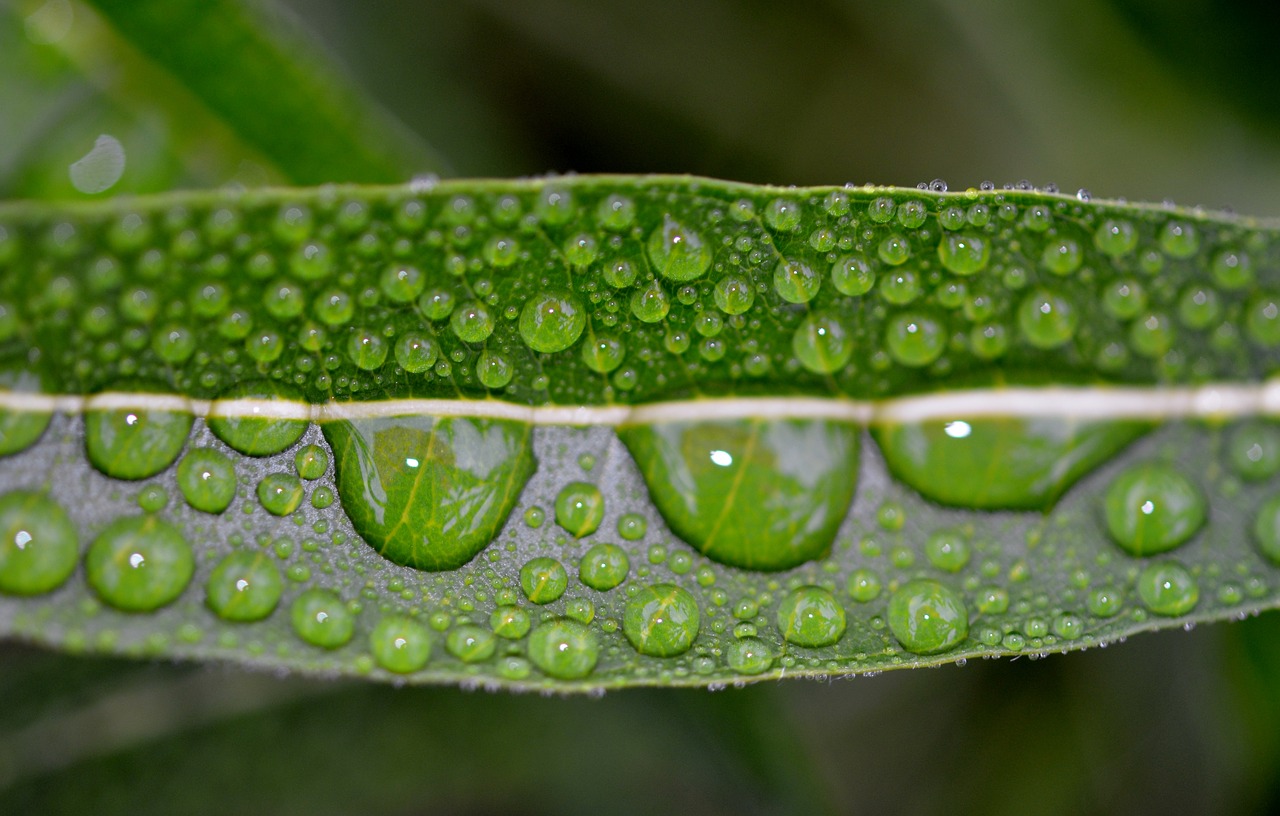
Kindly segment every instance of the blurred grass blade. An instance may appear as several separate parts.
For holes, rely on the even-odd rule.
[[[275,163],[293,182],[304,184],[349,181],[372,183],[403,181],[415,174],[447,170],[441,157],[360,92],[284,14],[271,6],[228,0],[88,0],[130,43],[165,69],[230,125],[243,139]]]

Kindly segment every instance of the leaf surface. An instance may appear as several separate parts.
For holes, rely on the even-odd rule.
[[[719,685],[774,677],[861,673],[989,656],[1062,651],[1112,642],[1134,632],[1230,617],[1277,605],[1280,440],[1271,375],[1280,345],[1277,225],[1237,216],[1010,191],[757,187],[690,177],[588,177],[172,195],[87,205],[0,204],[0,500],[0,629],[71,651],[170,656],[423,682],[584,691],[634,685]]]

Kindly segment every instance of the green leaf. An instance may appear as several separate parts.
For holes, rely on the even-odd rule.
[[[297,30],[296,24],[269,6],[245,4],[239,0],[140,2],[129,0],[90,0],[92,4],[128,42],[166,71],[226,123],[241,139],[265,155],[291,182],[309,184],[338,181],[376,183],[402,181],[412,174],[443,170],[443,161],[384,110],[371,101]]]
[[[781,676],[846,674],[1105,644],[1137,632],[1244,615],[1280,601],[1280,428],[1274,421],[1280,328],[1278,225],[1239,216],[1012,191],[757,187],[691,177],[588,177],[188,194],[81,205],[0,204],[0,592],[0,629],[71,651],[204,659],[423,683],[585,690],[637,685],[720,685]]]

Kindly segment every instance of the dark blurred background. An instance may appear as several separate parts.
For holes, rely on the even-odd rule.
[[[0,813],[528,814],[645,813],[1243,813],[1280,813],[1280,621],[1266,617],[1141,638],[1109,649],[1039,660],[1020,659],[831,682],[789,682],[716,692],[632,691],[594,699],[553,699],[278,678],[217,667],[174,666],[61,656],[14,644],[0,650]],[[1074,0],[1070,3],[933,0],[905,3],[695,0],[683,2],[291,0],[248,6],[364,101],[368,122],[410,145],[417,171],[456,176],[533,175],[551,172],[673,172],[782,184],[876,183],[910,185],[942,177],[953,189],[1021,181],[1092,193],[1280,216],[1280,6],[1190,0]],[[118,141],[128,161],[103,196],[222,185],[284,183],[301,178],[237,132],[235,117],[212,110],[174,73],[88,8],[70,0],[0,0],[0,198],[86,198],[67,172],[106,133]]]

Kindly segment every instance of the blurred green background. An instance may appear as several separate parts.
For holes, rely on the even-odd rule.
[[[279,4],[189,0],[97,0],[97,11],[72,0],[0,0],[0,198],[82,199],[67,171],[105,133],[122,143],[126,170],[104,196],[212,186],[408,179],[409,175],[506,176],[566,172],[675,172],[781,184],[948,182],[952,189],[1026,179],[1066,190],[1280,216],[1280,7],[1195,0],[1075,0],[1069,3],[925,0],[916,3],[524,0],[292,0]],[[497,695],[454,689],[407,689],[244,673],[228,667],[179,666],[60,656],[13,644],[0,652],[0,813],[474,814],[679,813],[1267,813],[1280,811],[1280,620],[1273,614],[1235,624],[1141,637],[1129,644],[1064,657],[989,662],[829,683],[792,682],[713,692],[631,691],[594,699]]]

